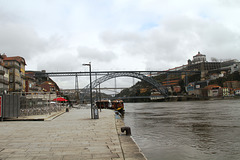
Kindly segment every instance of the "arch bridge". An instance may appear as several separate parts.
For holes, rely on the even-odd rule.
[[[92,82],[92,88],[95,88],[100,84],[110,79],[112,79],[118,77],[131,77],[139,79],[147,82],[154,86],[163,96],[167,97],[168,95],[168,91],[166,87],[152,78],[153,75],[168,74],[166,75],[173,74],[185,74],[187,78],[187,74],[191,74],[193,73],[198,74],[202,73],[199,71],[94,71],[90,72],[42,72],[38,72],[34,75],[37,77],[48,77],[46,76],[55,77],[71,76],[75,76],[76,80],[75,89],[78,90],[78,81],[77,77],[80,76],[103,76],[93,81]],[[88,85],[84,87],[82,91],[83,91],[82,98],[90,91],[89,89],[90,85],[89,83]],[[187,84],[187,80],[186,78],[186,82]]]
[[[112,79],[118,77],[131,77],[146,81],[147,82],[154,86],[160,93],[166,97],[168,95],[168,91],[166,87],[159,83],[151,77],[146,76],[142,74],[135,72],[116,72],[114,73],[110,73],[103,76],[97,79],[92,82],[92,88],[95,88],[100,84],[110,79]],[[89,84],[85,87],[84,87],[82,91],[83,91],[82,100],[84,97],[86,95],[84,94],[89,92],[90,84]]]

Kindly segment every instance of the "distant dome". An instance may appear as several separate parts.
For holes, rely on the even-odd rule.
[[[206,55],[204,55],[199,52],[198,53],[198,54],[194,56],[193,57],[192,64],[194,64],[201,63],[206,61]]]

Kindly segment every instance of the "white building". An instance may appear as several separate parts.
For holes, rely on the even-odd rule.
[[[198,53],[198,54],[194,56],[193,57],[192,64],[203,63],[201,62],[206,62],[206,55],[204,55],[199,52]]]

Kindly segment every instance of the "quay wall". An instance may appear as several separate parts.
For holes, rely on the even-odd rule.
[[[123,154],[125,160],[126,159],[130,159],[143,160],[147,160],[147,159],[144,155],[141,150],[132,137],[133,136],[128,136],[122,133],[121,131],[121,127],[124,127],[125,125],[122,119],[120,118],[115,118],[116,127],[119,139]]]

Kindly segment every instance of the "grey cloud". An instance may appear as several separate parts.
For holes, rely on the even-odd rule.
[[[232,1],[226,0],[222,0],[218,1],[220,5],[224,6],[225,7],[232,7],[230,8],[235,7],[237,8],[240,7],[240,1],[238,0],[230,0]]]
[[[26,58],[30,58],[33,54],[38,54],[36,53],[42,52],[46,50],[47,42],[47,41],[42,38],[41,39],[38,35],[32,28],[18,24],[8,23],[9,24],[4,24],[0,25],[0,35],[1,52],[5,52],[8,55],[20,55]]]
[[[0,45],[1,43],[0,53],[6,53],[8,57],[9,56],[21,56],[25,58],[27,65],[32,66],[36,65],[37,63],[41,62],[39,65],[41,66],[47,59],[48,58],[45,58],[54,53],[56,54],[56,58],[60,53],[61,55],[61,50],[68,48],[67,47],[65,43],[63,43],[63,39],[65,38],[58,35],[52,35],[47,38],[43,38],[32,26],[25,25],[21,23],[16,19],[19,18],[15,15],[9,15],[2,12],[0,12]],[[44,66],[49,66],[51,70],[55,66],[48,65],[53,63],[48,63],[50,64]],[[8,19],[3,17],[5,16],[10,18]],[[45,69],[47,68],[40,67],[40,68]],[[35,61],[35,64],[31,64],[34,63]]]
[[[105,31],[100,34],[100,39],[106,44],[114,45],[118,45],[124,43],[134,43],[143,41],[144,37],[141,35],[137,33],[131,32],[115,31],[116,32],[110,31]]]
[[[239,34],[229,28],[225,25],[211,20],[198,17],[193,18],[185,16],[178,16],[174,17],[168,17],[164,20],[162,20],[161,26],[149,30],[145,32],[141,35],[136,32],[132,33],[102,33],[101,39],[105,44],[110,45],[119,45],[123,51],[125,51],[128,56],[142,56],[145,58],[146,66],[151,69],[153,65],[160,67],[169,65],[168,69],[169,68],[178,65],[186,64],[187,59],[191,59],[193,55],[194,55],[199,51],[206,55],[209,60],[212,56],[222,58],[240,58],[238,53],[240,52],[240,48],[238,44],[240,43]]]
[[[1,7],[0,14],[0,18],[1,22],[0,20],[0,25],[2,25],[9,22],[14,21],[16,21],[20,18],[12,14],[4,12]]]
[[[78,50],[79,58],[88,60],[89,61],[95,60],[96,61],[105,62],[109,62],[118,57],[117,56],[113,51],[103,51],[97,50],[99,49],[85,47],[81,46],[82,47],[78,47],[77,52]]]
[[[72,50],[68,51],[63,49],[62,50],[58,50],[54,53],[50,54],[52,53],[47,52],[48,54],[44,56],[35,57],[35,61],[37,61],[37,69],[40,70],[46,70],[50,72],[63,71],[78,71],[80,68],[79,62],[79,58],[70,51]]]

